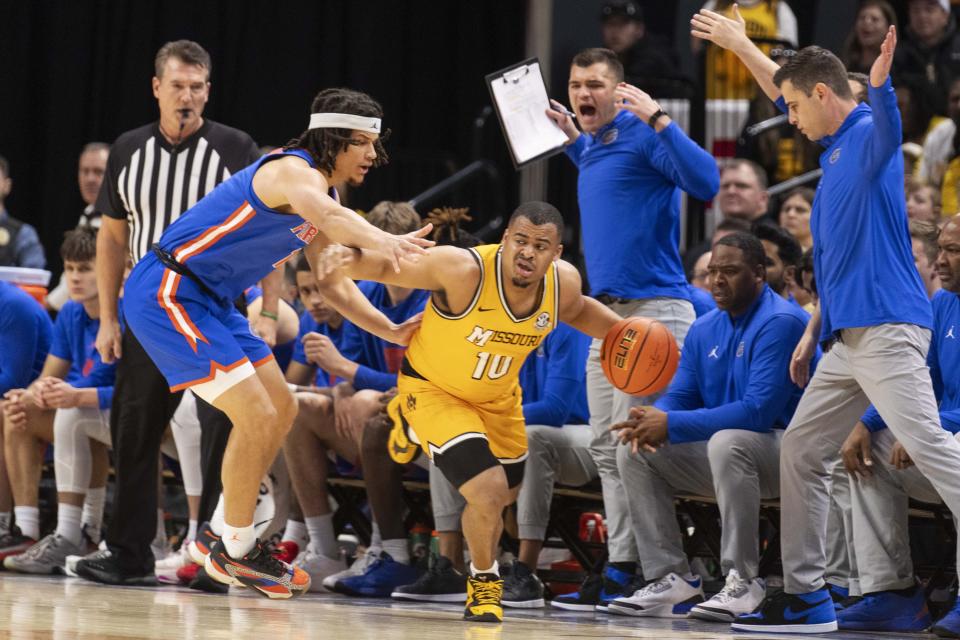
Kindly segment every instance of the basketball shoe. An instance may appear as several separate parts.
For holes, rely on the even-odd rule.
[[[220,536],[213,532],[209,522],[204,522],[198,531],[194,540],[190,542],[188,547],[189,553],[194,562],[203,566],[206,557],[215,544],[220,540]]]
[[[372,546],[366,550],[364,554],[356,558],[354,562],[347,569],[331,575],[323,579],[322,584],[324,588],[331,591],[335,591],[335,585],[340,581],[355,576],[363,575],[369,567],[378,559],[381,550]]]
[[[292,564],[296,567],[306,572],[310,577],[311,583],[310,590],[315,591],[321,591],[325,590],[323,582],[325,578],[341,571],[345,570],[345,562],[341,559],[334,559],[315,552],[308,546],[303,553],[300,553]]]
[[[836,612],[837,622],[839,630],[855,630],[905,633],[922,631],[932,624],[923,589],[917,585],[907,589],[880,591],[864,595],[860,601]]]
[[[781,592],[767,597],[753,613],[740,615],[731,626],[732,630],[739,631],[778,633],[822,633],[836,631],[838,627],[837,615],[833,601],[827,589],[800,594],[792,594]]]
[[[271,599],[284,599],[302,595],[309,590],[311,580],[309,575],[301,569],[293,567],[276,559],[271,555],[263,542],[258,539],[251,551],[241,558],[234,558],[229,555],[222,540],[218,540],[205,559],[205,569],[210,578],[227,585],[239,585],[248,587]]]
[[[622,615],[667,618],[685,618],[693,606],[705,601],[700,576],[688,580],[672,572],[636,591],[633,595],[614,599],[608,606],[608,612]]]
[[[538,576],[528,567],[520,562],[515,562],[505,575],[502,602],[503,606],[515,608],[539,608],[545,606],[544,595],[544,587]]]
[[[395,599],[411,601],[440,602],[463,602],[467,594],[467,577],[456,570],[450,560],[443,556],[435,556],[434,560],[427,572],[423,574],[414,583],[400,586],[393,590],[391,597]]]
[[[936,623],[931,631],[939,637],[952,638],[960,638],[960,599],[959,597],[953,608]]]
[[[689,617],[711,621],[732,622],[738,615],[753,612],[765,596],[765,585],[762,579],[756,578],[749,580],[744,580],[735,569],[731,569],[726,578],[725,584],[722,590],[705,602],[697,604],[690,610]]]
[[[556,608],[575,611],[601,611],[606,612],[609,603],[617,598],[629,595],[634,592],[633,583],[635,576],[607,564],[602,575],[591,574],[586,577],[578,591],[556,597],[551,601],[551,605]]]
[[[23,573],[38,574],[49,574],[62,573],[64,564],[67,556],[82,553],[82,547],[55,533],[51,533],[29,548],[21,554],[6,557],[3,561],[3,565],[6,569]]]
[[[34,539],[23,535],[20,529],[16,525],[12,525],[9,532],[0,536],[0,561],[4,560],[8,557],[17,555],[24,552],[37,542]]]
[[[479,622],[502,622],[503,616],[502,598],[503,590],[503,581],[499,576],[492,574],[479,574],[467,578],[467,599],[463,618],[468,621]]]

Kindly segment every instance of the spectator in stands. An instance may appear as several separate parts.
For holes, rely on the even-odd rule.
[[[866,73],[852,72],[848,72],[847,76],[849,85],[854,98],[858,103],[862,102],[869,103],[869,99],[867,87],[869,81],[869,77]]]
[[[850,33],[844,45],[841,57],[848,71],[867,74],[880,52],[880,46],[890,26],[898,26],[895,9],[885,0],[864,0],[859,6],[854,27]]]
[[[808,187],[798,187],[787,194],[780,208],[778,219],[780,226],[787,230],[800,245],[804,251],[812,247],[812,236],[810,226],[810,218],[815,191]]]
[[[94,205],[103,180],[110,148],[108,144],[99,142],[92,142],[84,146],[78,161],[78,181],[81,197],[85,205],[77,224],[78,227],[87,226],[96,229],[100,229],[101,219],[101,214],[96,210]],[[61,275],[60,279],[56,287],[47,294],[46,304],[52,311],[58,311],[69,298],[65,281]]]
[[[643,7],[634,0],[610,0],[604,4],[601,10],[602,28],[602,38],[605,47],[615,52],[624,68],[624,80],[659,99],[692,97],[692,82],[681,73],[676,53],[666,39],[648,31],[644,18]]]
[[[767,283],[774,292],[790,302],[802,307],[802,303],[797,301],[792,293],[797,287],[797,268],[802,258],[803,250],[791,234],[784,229],[769,222],[761,222],[753,225],[752,232],[761,242],[767,257],[766,265],[766,273]]]
[[[918,585],[913,571],[908,536],[908,498],[940,504],[941,496],[920,472],[872,405],[856,425],[841,449],[844,464],[850,475],[854,537],[861,586],[865,596],[861,601],[839,611],[837,615],[840,629],[910,632],[924,630],[931,623],[922,586]],[[955,336],[960,319],[960,217],[955,216],[948,221],[940,235],[936,267],[943,289],[933,295],[933,336],[927,358],[939,408],[939,421],[944,429],[960,438],[960,343]],[[932,629],[940,637],[960,637],[960,605],[960,600]]]
[[[669,328],[680,344],[695,317],[679,252],[679,206],[681,189],[697,199],[708,200],[715,195],[719,183],[715,160],[685,134],[652,97],[623,81],[623,68],[615,54],[608,49],[588,49],[575,55],[570,68],[568,95],[582,134],[570,116],[555,108],[546,111],[568,137],[567,156],[579,167],[578,192],[585,259],[593,296],[623,317],[639,315],[656,318]],[[609,529],[609,568],[621,577],[632,575],[636,567],[636,545],[626,509],[626,498],[616,465],[616,444],[608,426],[626,417],[629,406],[638,400],[614,389],[602,372],[599,360],[600,340],[594,340],[588,362],[587,381],[594,441],[591,447],[600,474]],[[615,593],[625,585],[614,579],[604,593]]]
[[[712,251],[707,251],[698,258],[695,263],[691,274],[690,283],[695,287],[709,294],[710,288],[708,281],[708,266],[711,256]]]
[[[932,300],[935,293],[941,289],[941,283],[937,272],[938,240],[940,231],[935,223],[921,220],[910,220],[909,225],[914,261],[928,295]]]
[[[720,189],[717,200],[723,218],[739,218],[752,222],[766,215],[769,204],[769,196],[767,192],[768,181],[766,172],[755,162],[740,157],[723,161],[720,170]]]
[[[51,345],[53,328],[48,314],[33,298],[16,286],[4,281],[0,281],[0,344],[0,397],[5,397],[11,390],[25,388],[40,374]],[[4,454],[3,429],[0,427],[0,552],[4,549],[22,550],[25,540],[20,530],[13,525],[12,510],[13,503]],[[0,420],[0,426],[4,427],[5,420]]]
[[[899,79],[895,87],[898,108],[901,114],[902,124],[902,139],[904,144],[913,143],[922,147],[928,133],[945,119],[940,116],[936,115],[929,96],[924,90],[922,82],[914,76],[905,75]]]
[[[950,84],[947,96],[947,118],[934,127],[924,141],[923,150],[920,164],[916,174],[918,179],[940,188],[949,163],[956,155],[956,147],[955,138],[957,130],[957,122],[960,122],[960,77],[956,77]]]
[[[776,46],[786,44],[796,48],[798,44],[797,21],[795,15],[785,0],[733,0],[706,0],[702,9],[712,10],[731,17],[737,9],[748,25],[747,35],[759,45],[767,54]],[[756,87],[750,74],[737,58],[721,48],[708,44],[705,75],[707,80],[706,99],[751,99],[756,93]],[[703,50],[704,42],[692,38],[691,47],[695,54]]]
[[[935,224],[941,220],[941,204],[939,191],[931,185],[923,183],[916,179],[908,178],[905,190],[907,205],[907,212],[909,220],[917,220],[931,222]]]
[[[103,363],[94,346],[99,320],[99,306],[95,271],[96,233],[88,226],[67,232],[61,251],[70,298],[57,316],[51,349],[39,378],[26,388],[8,391],[4,405],[6,423],[4,436],[9,475],[14,491],[16,517],[24,537],[33,541],[18,553],[9,548],[0,550],[6,569],[28,573],[48,574],[62,572],[67,555],[82,555],[99,543],[106,492],[110,440],[109,419],[116,365]],[[47,444],[55,444],[54,458],[58,497],[57,530],[39,540],[39,483]]]
[[[684,265],[687,273],[693,273],[693,267],[705,253],[709,253],[711,249],[720,238],[735,232],[747,232],[750,228],[750,222],[742,218],[731,217],[723,219],[719,222],[710,237],[688,251],[684,256]]]
[[[4,157],[0,155],[0,266],[7,266],[43,269],[46,265],[46,259],[35,228],[11,216],[4,206],[4,202],[11,192],[12,186],[12,181],[9,162]]]
[[[759,576],[759,501],[779,496],[779,442],[803,391],[789,380],[788,368],[794,345],[805,329],[808,314],[776,295],[766,284],[765,254],[761,242],[749,234],[736,233],[717,242],[709,268],[718,309],[693,324],[683,349],[678,371],[666,394],[652,406],[634,407],[629,420],[617,426],[625,446],[618,448],[618,462],[630,500],[630,513],[639,538],[646,542],[639,547],[643,574],[650,583],[630,596],[614,600],[608,607],[612,614],[674,618],[689,615],[709,620],[732,621],[738,614],[753,611],[765,596],[765,583]],[[701,578],[691,573],[675,515],[674,492],[716,496],[721,515],[721,567],[726,579],[724,589],[705,603]]]
[[[955,20],[951,13],[950,0],[908,0],[908,25],[902,42],[897,48],[894,63],[895,74],[900,78],[911,76],[921,83],[935,113],[947,114],[947,91],[950,84],[960,73],[960,39]]]
[[[339,556],[326,489],[326,466],[323,462],[328,451],[334,451],[353,465],[359,463],[364,424],[379,411],[383,394],[395,386],[405,350],[347,322],[339,349],[329,337],[318,335],[311,342],[306,358],[337,379],[329,399],[313,394],[296,394],[300,411],[284,447],[287,464],[309,534],[310,544],[296,561],[296,565],[308,572],[316,589],[321,589],[323,579],[343,569]],[[337,590],[352,595],[389,597],[394,587],[412,582],[417,575],[410,562],[406,532],[396,532],[384,523],[382,531],[380,562],[361,575],[335,582]],[[430,292],[363,281],[359,287],[375,307],[399,324],[424,310]],[[405,234],[422,226],[420,215],[406,202],[381,202],[368,213],[367,221],[389,233]]]

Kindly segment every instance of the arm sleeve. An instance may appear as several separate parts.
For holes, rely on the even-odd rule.
[[[24,224],[17,235],[16,242],[16,254],[17,266],[29,268],[42,269],[46,268],[46,259],[44,251],[39,239],[36,229],[30,225]]]
[[[660,173],[693,197],[706,201],[712,199],[719,189],[719,172],[715,159],[686,135],[675,121],[654,137],[659,143],[652,146],[650,160]]]
[[[863,158],[871,175],[883,167],[895,153],[899,153],[902,137],[902,123],[895,92],[889,77],[884,85],[878,88],[874,87],[868,81],[868,94],[873,116],[873,133],[865,140]]]
[[[107,165],[104,177],[95,205],[95,209],[102,214],[117,219],[127,219],[128,211],[124,204],[119,192],[120,153],[116,148],[116,143],[108,158]]]
[[[524,403],[522,409],[526,423],[560,427],[566,423],[573,409],[574,403],[584,384],[585,374],[585,365],[589,341],[573,329],[564,332],[560,339],[550,343],[550,349],[547,353],[547,373],[541,397],[534,402]]]
[[[364,365],[359,365],[353,380],[353,385],[356,390],[371,389],[378,391],[386,391],[397,386],[397,374],[378,371]]]
[[[665,394],[655,401],[654,406],[666,412],[681,410],[691,410],[703,407],[704,403],[699,389],[696,365],[698,358],[695,342],[688,333],[681,354],[678,369]]]
[[[586,147],[586,134],[581,134],[574,143],[567,146],[564,153],[572,160],[575,165],[579,167],[581,155]]]
[[[800,319],[788,314],[772,317],[760,330],[754,342],[744,394],[741,399],[712,408],[668,412],[669,439],[672,444],[706,440],[718,430],[734,428],[760,432],[770,432],[792,395],[793,385],[789,378],[789,362],[795,345],[805,329]]]

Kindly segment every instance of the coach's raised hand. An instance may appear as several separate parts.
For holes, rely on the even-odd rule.
[[[620,82],[614,91],[616,108],[631,112],[644,122],[648,122],[651,117],[661,109],[659,104],[648,94],[640,89],[625,82]],[[670,122],[669,117],[664,114],[654,123],[658,131],[666,127]]]
[[[738,4],[733,5],[734,18],[732,19],[711,10],[701,9],[699,13],[695,14],[691,20],[691,36],[701,39],[707,40],[720,47],[736,52],[751,43],[746,34],[745,21],[739,12]]]
[[[881,46],[880,54],[873,63],[870,73],[870,82],[873,87],[880,87],[885,84],[889,76],[897,43],[896,27],[891,24]]]

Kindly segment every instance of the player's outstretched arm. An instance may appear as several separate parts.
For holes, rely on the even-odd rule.
[[[746,34],[745,21],[739,12],[738,6],[733,4],[734,18],[729,18],[719,13],[704,9],[694,15],[691,21],[691,35],[695,38],[703,39],[732,52],[745,64],[764,92],[773,101],[782,95],[772,79],[779,66],[757,47]]]
[[[603,339],[612,326],[618,322],[621,318],[607,307],[596,300],[582,294],[582,283],[580,275],[576,268],[561,259],[559,263],[560,291],[559,312],[560,320],[570,325],[589,336],[599,339]]]

